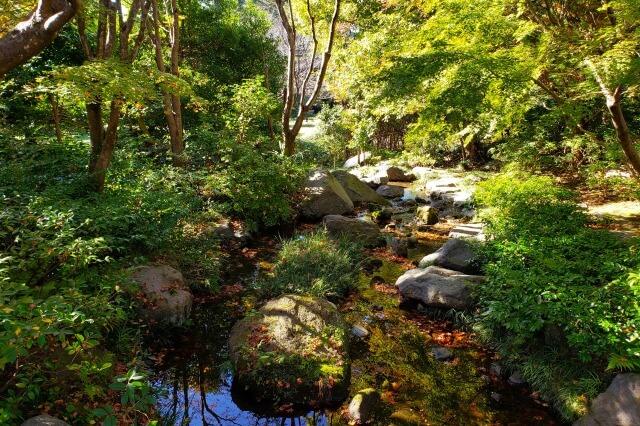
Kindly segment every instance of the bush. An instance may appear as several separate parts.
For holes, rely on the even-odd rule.
[[[282,243],[270,276],[254,283],[254,287],[261,298],[265,299],[291,293],[324,297],[330,296],[337,297],[344,297],[356,288],[361,259],[360,249],[354,244],[344,239],[333,240],[323,231],[319,231],[312,234],[301,234]]]
[[[589,389],[592,397],[597,388],[593,386],[578,386],[584,381],[593,384],[593,376],[587,371],[592,370],[603,376],[605,368],[640,370],[640,341],[637,330],[640,323],[638,267],[640,262],[636,249],[609,232],[589,228],[587,218],[577,205],[575,193],[555,186],[550,178],[525,175],[502,175],[479,184],[475,199],[482,208],[481,215],[488,224],[488,231],[492,236],[484,251],[487,262],[485,271],[489,277],[488,283],[480,288],[481,312],[476,327],[485,337],[497,344],[499,352],[520,367],[531,363],[531,358],[538,360],[537,365],[545,365],[554,372],[548,375],[557,383],[547,386],[561,412],[568,418],[575,418],[582,413],[587,400],[584,395],[574,394]],[[580,363],[585,367],[573,370],[577,376],[570,376],[559,366]],[[535,368],[523,370],[526,379],[536,383],[535,377],[527,377],[527,371],[534,372]],[[555,351],[550,355],[547,346]]]

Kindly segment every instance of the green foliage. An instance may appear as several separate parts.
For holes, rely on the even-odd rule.
[[[575,194],[554,185],[551,178],[512,174],[495,177],[479,185],[475,198],[481,207],[487,207],[481,213],[493,238],[488,242],[484,252],[487,262],[485,270],[489,277],[487,284],[480,287],[481,311],[476,327],[496,343],[502,355],[526,364],[547,346],[556,349],[547,365],[580,362],[587,367],[575,377],[563,375],[555,368],[551,378],[553,387],[544,378],[537,381],[540,386],[547,386],[556,404],[568,419],[581,415],[587,400],[568,388],[586,379],[584,371],[591,369],[602,375],[607,362],[610,369],[640,370],[640,340],[636,331],[640,323],[640,310],[637,297],[639,290],[637,272],[640,262],[636,248],[609,232],[588,228],[587,218],[577,205]],[[589,386],[590,398],[598,387]]]
[[[344,297],[354,290],[357,285],[361,259],[357,245],[345,239],[336,240],[329,237],[325,231],[309,234],[301,234],[291,239],[283,241],[272,271],[269,277],[256,281],[253,285],[261,298],[269,298],[289,293],[311,295],[323,297]]]
[[[333,167],[335,168],[336,164],[345,160],[346,149],[351,138],[351,133],[345,120],[343,107],[337,105],[333,107],[326,106],[317,114],[317,118],[320,122],[318,135],[316,142],[323,146],[326,151],[329,152],[333,160]]]
[[[124,412],[121,416],[120,420],[130,422],[136,424],[141,420],[147,417],[145,413],[148,413],[156,401],[151,392],[151,388],[147,380],[147,375],[143,373],[137,372],[135,368],[131,368],[126,374],[116,376],[109,388],[116,391],[123,391],[119,402],[124,408]],[[93,411],[93,415],[102,420],[104,426],[115,426],[118,420],[111,405],[107,404],[104,408],[98,408]],[[158,422],[151,422],[148,424],[155,424]]]
[[[294,167],[290,160],[273,151],[262,152],[254,147],[231,140],[225,135],[203,133],[201,137],[209,139],[216,160],[216,171],[205,177],[204,190],[219,211],[229,214],[244,220],[251,231],[261,226],[272,226],[282,223],[293,216],[291,196],[296,192],[300,171]]]
[[[237,133],[237,139],[238,143],[243,143],[247,137],[250,130],[250,124],[257,119],[265,119],[278,107],[278,102],[274,95],[265,88],[264,83],[264,77],[260,76],[253,79],[247,79],[242,84],[231,86],[233,94],[231,99],[232,109],[235,115],[230,116],[227,122],[227,127],[231,130]]]

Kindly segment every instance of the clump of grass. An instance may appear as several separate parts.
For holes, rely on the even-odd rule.
[[[358,281],[358,275],[363,258],[361,252],[361,248],[355,243],[345,239],[334,239],[329,237],[325,231],[318,231],[310,234],[301,234],[282,242],[272,270],[269,275],[254,282],[253,286],[259,298],[264,299],[278,296],[284,294],[301,294],[325,297],[344,297],[356,289]]]

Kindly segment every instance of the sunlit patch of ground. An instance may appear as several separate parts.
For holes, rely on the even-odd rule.
[[[319,121],[315,118],[308,118],[310,119],[305,119],[301,128],[300,132],[298,136],[300,139],[309,140],[313,139],[319,131],[319,125],[318,127]],[[291,126],[293,126],[293,121],[291,121]]]
[[[603,223],[608,228],[614,231],[619,232],[631,236],[640,237],[640,201],[621,201],[617,202],[612,202],[596,205],[588,205],[587,212]]]

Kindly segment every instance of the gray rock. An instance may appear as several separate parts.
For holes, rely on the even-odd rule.
[[[371,157],[371,153],[369,152],[365,152],[361,154],[348,158],[342,167],[348,169],[356,167],[363,163]]]
[[[448,349],[443,347],[437,347],[432,350],[434,357],[437,361],[444,361],[449,360],[454,358],[454,354]]]
[[[417,196],[415,199],[416,203],[420,205],[425,205],[429,203],[429,201],[421,197]]]
[[[419,266],[422,268],[433,265],[470,274],[479,273],[480,271],[478,267],[470,263],[476,257],[476,253],[468,242],[463,239],[455,238],[448,241],[439,249],[435,252],[426,256],[420,261]]]
[[[449,236],[451,238],[463,238],[474,239],[480,241],[485,241],[487,236],[483,233],[484,227],[484,223],[468,223],[466,224],[462,224],[455,227],[450,231]]]
[[[357,177],[356,176],[345,171],[333,171],[332,174],[342,186],[353,203],[363,202],[366,203],[372,203],[383,206],[391,206],[390,202]]]
[[[573,426],[636,426],[640,424],[640,374],[630,373],[618,374],[606,391],[600,394],[593,400],[589,413],[574,423]]]
[[[407,407],[398,409],[391,414],[390,419],[389,426],[395,425],[396,426],[420,426],[428,424],[423,421],[419,414]]]
[[[367,423],[370,419],[374,403],[378,400],[379,396],[378,392],[372,388],[369,388],[358,391],[349,404],[348,409],[348,417],[357,424]]]
[[[407,271],[397,279],[396,284],[403,300],[412,300],[421,302],[427,306],[443,308],[466,309],[474,303],[470,289],[476,284],[482,282],[486,279],[480,276],[468,275],[455,271],[432,266],[425,269],[418,268]]]
[[[496,363],[492,363],[490,366],[490,370],[497,378],[501,378],[503,374],[503,368],[500,364]]]
[[[428,225],[433,225],[438,223],[439,219],[438,215],[435,209],[434,209],[429,206],[419,206],[416,211],[416,218],[420,220]]]
[[[443,193],[441,196],[443,200],[450,204],[451,204],[455,207],[462,207],[471,203],[472,198],[472,194],[468,192],[464,192],[460,191],[460,192],[447,193]]]
[[[323,218],[322,224],[330,235],[339,236],[347,236],[361,243],[366,246],[378,246],[382,240],[382,235],[379,227],[374,223],[357,219],[353,219],[338,215],[328,215]]]
[[[387,177],[386,174],[379,174],[381,173],[375,175],[360,177],[361,181],[369,186],[374,189],[376,189],[382,185],[386,185],[389,181],[388,175]]]
[[[314,401],[320,404],[330,404],[343,401],[348,395],[350,372],[350,363],[348,355],[348,330],[336,306],[322,298],[293,295],[285,295],[267,302],[257,311],[252,312],[232,327],[229,339],[229,353],[237,384],[256,400],[282,403],[307,404]]]
[[[324,170],[320,170],[309,173],[305,185],[306,199],[300,204],[299,208],[302,216],[307,219],[316,220],[331,214],[337,215],[352,212],[353,210],[353,203],[342,186],[332,174]]]
[[[394,166],[389,166],[386,170],[387,175],[390,181],[394,181],[409,182],[415,180],[415,175],[411,174],[406,175],[403,170],[398,167]]]
[[[59,419],[47,414],[44,414],[30,418],[21,424],[21,426],[69,426],[69,424]]]
[[[509,376],[508,380],[509,384],[513,385],[514,386],[520,386],[525,384],[525,382],[523,379],[519,370],[516,370],[514,373]]]
[[[353,335],[359,338],[365,338],[370,334],[368,330],[364,327],[360,325],[356,325],[352,328],[351,332]]]
[[[188,288],[181,273],[172,267],[165,265],[159,266],[142,266],[131,269],[129,273],[132,280],[139,282],[149,301],[153,308],[143,310],[143,315],[164,322],[174,324],[181,324],[188,320],[192,306],[193,301],[193,297]]]
[[[372,217],[374,221],[378,222],[382,222],[390,220],[393,215],[393,209],[388,208],[384,208],[386,209],[379,210],[372,213]]]
[[[396,198],[402,197],[404,194],[404,187],[393,185],[382,185],[377,188],[376,192],[383,197],[391,199]]]
[[[236,241],[243,244],[249,242],[252,238],[251,234],[243,227],[234,228],[232,224],[228,220],[224,220],[215,226],[215,231],[223,240],[232,241]]]
[[[393,237],[390,242],[391,253],[397,256],[402,257],[408,257],[408,243],[407,239],[403,238]]]

